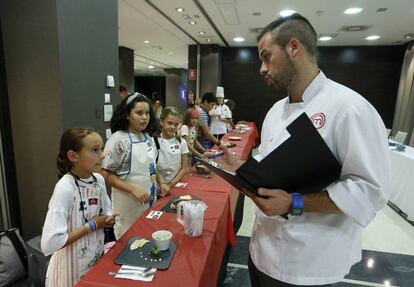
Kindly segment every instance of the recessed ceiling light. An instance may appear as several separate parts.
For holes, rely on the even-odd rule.
[[[407,34],[403,36],[405,39],[409,39],[413,38],[414,34]]]
[[[200,31],[199,34],[202,35],[207,34],[203,31]]]
[[[241,37],[237,37],[233,38],[233,41],[237,42],[241,42],[245,41],[245,39]]]
[[[365,38],[367,40],[376,40],[380,38],[380,36],[376,35],[372,35]]]
[[[147,44],[151,42],[147,40],[145,40],[145,41],[143,42]]]
[[[194,25],[197,23],[194,21],[190,21],[189,24]]]
[[[176,8],[176,11],[180,13],[181,13],[185,10],[183,8],[179,7],[180,8]]]
[[[206,39],[207,42],[211,42],[212,40],[209,38]]]
[[[155,67],[151,65],[149,65],[148,68],[150,69],[154,69]]]
[[[355,14],[359,13],[364,9],[355,7],[353,8],[349,8],[344,11],[344,14]]]
[[[174,53],[170,51],[170,52],[167,53],[170,55],[172,55]]]
[[[282,10],[279,14],[280,16],[285,17],[289,16],[297,12],[293,10]]]
[[[332,39],[332,37],[330,36],[323,36],[318,39],[321,41],[328,41]]]

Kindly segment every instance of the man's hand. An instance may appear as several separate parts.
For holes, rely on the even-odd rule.
[[[244,193],[251,198],[258,207],[262,212],[269,216],[281,215],[289,213],[292,202],[292,195],[283,190],[279,189],[271,189],[259,188],[258,191],[259,196],[253,193],[246,190],[243,190]],[[260,196],[265,196],[265,198]]]

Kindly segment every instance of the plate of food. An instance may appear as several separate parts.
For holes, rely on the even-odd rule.
[[[234,141],[239,141],[243,138],[236,136],[229,136],[228,139]]]
[[[161,250],[156,246],[155,239],[150,240],[141,237],[133,236],[128,241],[124,248],[115,260],[115,263],[119,265],[123,265],[125,264],[133,266],[148,267],[160,269],[167,269],[169,266],[176,250],[177,244],[169,238],[168,246],[165,250]]]
[[[193,195],[183,195],[179,196],[175,196],[160,210],[169,213],[176,213],[177,209],[177,206],[179,202],[183,201],[196,200],[200,200],[200,198],[192,196]]]

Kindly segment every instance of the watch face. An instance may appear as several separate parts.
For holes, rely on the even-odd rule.
[[[298,216],[303,214],[303,209],[301,208],[292,208],[290,213],[292,214],[290,215]]]

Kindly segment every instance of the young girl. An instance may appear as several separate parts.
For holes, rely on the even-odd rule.
[[[114,227],[115,235],[117,239],[121,237],[144,211],[156,201],[156,189],[155,176],[151,176],[155,171],[156,148],[152,138],[149,134],[152,134],[156,128],[157,121],[149,99],[138,92],[123,99],[116,109],[110,123],[111,130],[113,133],[106,143],[104,151],[105,157],[102,166],[102,173],[105,178],[106,182],[112,186],[112,198],[113,210],[120,213],[119,217]]]
[[[190,152],[189,155],[189,163],[191,163],[191,156],[196,156],[200,158],[206,158],[214,154],[214,153],[206,151],[198,141],[197,138],[197,131],[196,127],[198,122],[199,116],[199,112],[194,108],[190,108],[185,112],[182,125],[179,132],[180,136],[186,140]]]
[[[73,286],[103,254],[104,238],[103,227],[108,227],[114,225],[114,218],[111,214],[111,204],[107,194],[104,179],[99,173],[103,157],[102,151],[103,145],[102,138],[92,129],[73,128],[66,131],[62,136],[60,144],[60,149],[57,159],[57,172],[60,179],[57,183],[49,203],[49,207],[43,228],[41,243],[42,250],[45,255],[53,254],[50,260],[46,277],[46,286]]]
[[[160,185],[160,194],[163,196],[169,192],[170,188],[179,182],[188,169],[188,154],[189,152],[186,141],[181,139],[180,137],[176,135],[181,119],[180,115],[176,109],[172,107],[165,107],[162,112],[160,119],[160,128],[159,135],[155,140],[158,148],[157,167]]]

